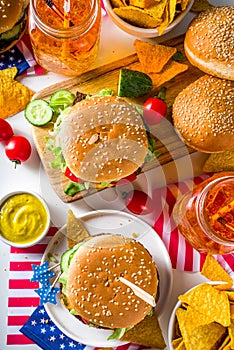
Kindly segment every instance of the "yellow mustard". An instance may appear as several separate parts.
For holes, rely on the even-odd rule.
[[[14,195],[10,197],[5,201],[1,207],[0,214],[0,231],[2,236],[6,239],[12,242],[19,244],[26,244],[31,242],[38,238],[42,233],[45,229],[48,223],[48,216],[45,208],[38,198],[31,194],[27,193],[20,193]]]

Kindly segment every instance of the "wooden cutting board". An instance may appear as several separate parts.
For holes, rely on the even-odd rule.
[[[183,72],[167,83],[163,84],[167,89],[166,100],[168,107],[167,117],[158,124],[150,127],[150,131],[157,137],[156,146],[156,150],[160,152],[160,156],[152,162],[144,164],[142,168],[144,172],[156,167],[163,165],[193,152],[194,150],[185,146],[183,142],[178,137],[173,128],[171,116],[172,105],[175,98],[179,92],[189,84],[205,74],[188,63],[185,54],[182,63],[186,63],[189,67],[187,71]],[[119,72],[122,67],[136,70],[140,69],[140,64],[136,53],[132,55],[92,70],[85,73],[80,76],[57,83],[38,92],[33,97],[33,99],[43,99],[48,100],[53,92],[62,89],[66,89],[70,90],[74,93],[78,91],[85,93],[94,94],[98,92],[102,89],[112,89],[114,94],[117,94]],[[46,144],[45,137],[50,136],[49,131],[53,129],[53,124],[43,127],[33,127],[33,137],[41,160],[50,182],[55,191],[62,201],[67,202],[71,202],[79,199],[98,191],[95,187],[77,194],[73,197],[68,196],[63,192],[69,181],[60,170],[51,169],[49,164],[54,158],[50,151],[46,150]],[[163,43],[163,44],[176,47],[178,51],[184,52],[183,49],[184,35]],[[128,101],[142,105],[144,101],[148,96],[143,96],[145,97]],[[151,90],[150,97],[157,93],[157,90]]]

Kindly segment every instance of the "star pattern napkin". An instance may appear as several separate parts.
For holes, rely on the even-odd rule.
[[[83,350],[86,346],[80,343],[73,340],[62,333],[49,318],[44,307],[43,306],[39,306],[32,315],[29,319],[20,330],[23,334],[27,336],[31,339],[43,349],[46,350],[56,350],[60,349],[65,350],[69,350],[74,349],[79,350]]]

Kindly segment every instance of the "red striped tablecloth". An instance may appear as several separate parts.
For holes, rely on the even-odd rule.
[[[33,247],[22,249],[12,247],[10,253],[9,282],[8,311],[6,344],[10,346],[15,345],[9,349],[27,349],[33,342],[18,331],[33,312],[39,303],[39,299],[34,290],[39,287],[38,283],[30,282],[32,275],[31,264],[40,264],[43,253],[50,239],[56,232],[57,228],[51,227],[47,237],[40,243]],[[179,233],[175,226],[171,217],[172,209],[178,195],[188,191],[194,183],[193,181],[188,181],[181,184],[169,185],[167,188],[155,190],[153,194],[156,209],[155,218],[155,222],[153,226],[164,242],[171,258],[173,268],[188,271],[200,271],[205,258],[204,254],[200,254],[189,245]],[[232,255],[214,256],[230,274],[234,279],[234,259]],[[132,348],[137,349],[132,344],[121,348],[123,350]],[[205,177],[199,177],[194,180],[196,184],[202,181]]]

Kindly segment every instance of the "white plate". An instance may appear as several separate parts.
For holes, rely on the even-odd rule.
[[[171,262],[167,251],[162,241],[155,231],[146,223],[134,216],[127,213],[113,210],[102,210],[90,212],[80,217],[91,236],[100,233],[106,233],[119,234],[133,239],[132,233],[137,234],[136,240],[142,243],[148,250],[151,254],[157,266],[160,280],[160,296],[156,307],[159,318],[162,314],[170,296],[172,285],[172,271]],[[57,305],[49,303],[45,304],[46,311],[52,320],[62,332],[72,339],[86,345],[97,347],[113,347],[123,345],[124,341],[114,340],[107,340],[108,336],[113,333],[108,330],[94,328],[86,325],[70,314],[62,305],[60,301],[59,292],[57,298]],[[46,261],[49,253],[53,254],[59,261],[61,254],[67,249],[67,240],[65,234],[65,225],[51,240],[42,258],[42,262]]]

